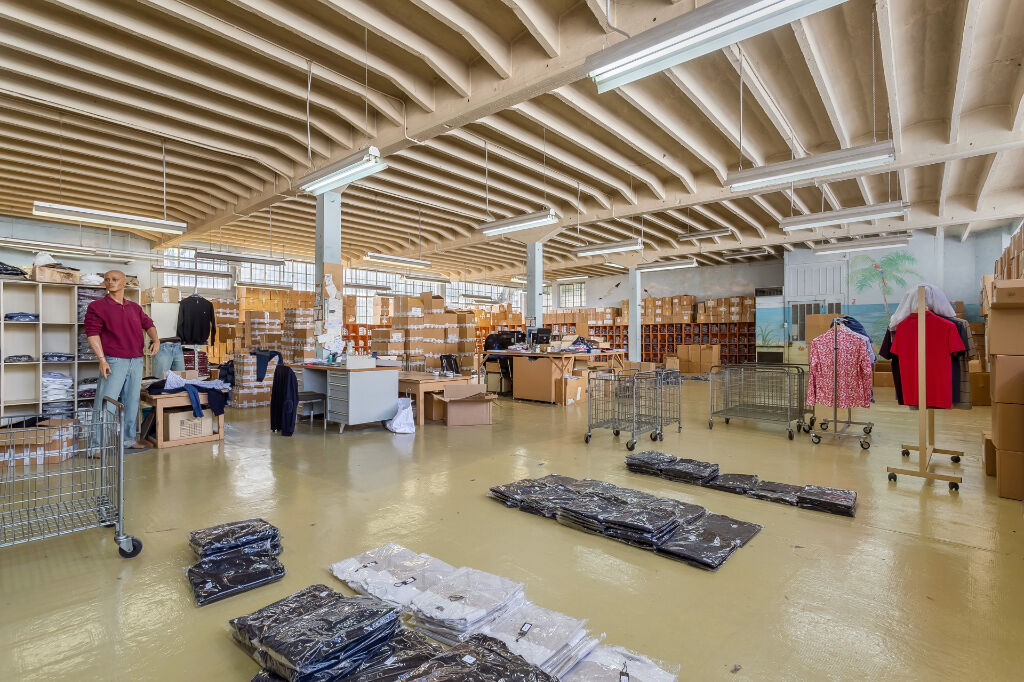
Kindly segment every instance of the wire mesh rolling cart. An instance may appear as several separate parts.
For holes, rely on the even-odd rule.
[[[123,405],[104,397],[104,409],[81,409],[72,420],[46,420],[41,417],[6,417],[0,420],[0,547],[32,541],[98,527],[113,527],[119,554],[127,559],[138,555],[142,548],[141,541],[124,533],[124,446],[122,438]]]
[[[649,372],[628,369],[617,372],[591,373],[588,378],[588,428],[584,441],[589,444],[594,430],[598,428],[608,428],[617,436],[624,431],[631,433],[625,447],[631,451],[635,448],[638,438],[648,432],[652,441],[664,440],[664,427],[677,423],[681,432],[681,375],[675,370],[661,370]]]
[[[732,418],[784,423],[786,427],[789,439],[794,440],[794,425],[797,432],[804,430],[810,431],[814,424],[813,414],[808,419],[809,410],[805,405],[807,380],[805,368],[800,365],[786,364],[749,363],[736,365],[724,365],[712,367],[710,373],[708,429],[713,429],[715,417],[723,418],[727,425]]]

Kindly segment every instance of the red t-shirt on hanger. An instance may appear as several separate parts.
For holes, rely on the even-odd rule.
[[[928,311],[925,321],[926,347],[925,368],[927,408],[952,409],[952,371],[951,354],[966,350],[955,324]],[[918,319],[916,311],[897,326],[893,336],[892,352],[899,357],[899,372],[905,406],[915,406],[919,404],[918,385]]]

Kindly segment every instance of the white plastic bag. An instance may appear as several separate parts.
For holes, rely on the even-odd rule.
[[[416,427],[411,398],[399,398],[398,403],[398,410],[395,417],[385,422],[386,428],[395,433],[408,434],[415,433]]]

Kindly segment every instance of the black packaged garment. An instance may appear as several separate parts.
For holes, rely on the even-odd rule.
[[[245,520],[227,523],[212,527],[192,531],[189,536],[189,544],[199,558],[210,558],[252,545],[263,547],[268,543],[276,544],[278,550],[275,555],[280,553],[280,534],[277,528],[262,519],[254,518]]]
[[[547,487],[535,493],[523,495],[519,506],[520,510],[549,518],[555,518],[559,508],[574,501],[579,497],[576,493],[561,485]]]
[[[605,529],[605,519],[624,510],[624,506],[594,497],[582,496],[558,509],[556,516],[558,522],[573,528],[603,534]]]
[[[760,480],[754,489],[747,491],[747,496],[757,499],[796,506],[798,502],[798,494],[803,490],[803,486],[795,485],[784,483]]]
[[[798,495],[797,503],[800,507],[845,516],[854,517],[857,495],[856,491],[809,485],[804,487]]]
[[[757,524],[739,521],[723,515],[707,514],[696,525],[689,527],[681,527],[669,538],[656,548],[657,552],[683,561],[699,567],[716,570],[739,548],[746,544],[763,527]]]
[[[343,598],[341,594],[322,584],[314,584],[245,616],[238,617],[229,621],[234,639],[251,655],[259,660],[256,654],[260,640],[265,633],[281,625]]]
[[[510,651],[504,643],[487,635],[475,634],[465,641],[438,655],[403,678],[403,682],[478,682],[558,682],[555,678]]]
[[[680,523],[673,509],[649,509],[642,506],[627,506],[604,518],[605,534],[610,537],[646,547],[654,547],[660,544],[672,534]]]
[[[510,507],[516,507],[520,506],[523,495],[532,494],[544,491],[549,486],[534,479],[523,479],[511,483],[495,486],[490,489],[491,495],[505,504]]]
[[[719,465],[690,459],[680,459],[673,463],[661,467],[661,475],[668,479],[698,485],[703,485],[719,475]]]
[[[550,474],[536,480],[537,483],[548,486],[567,485],[578,482],[576,479],[566,476],[555,474]]]
[[[433,643],[422,635],[404,627],[400,627],[388,642],[384,644],[351,675],[345,678],[346,682],[397,682],[402,676],[415,670],[442,652],[442,647]]]
[[[216,343],[216,326],[214,308],[211,302],[197,294],[193,294],[181,300],[179,304],[179,311],[176,330],[176,336],[180,338],[183,345],[204,345]]]
[[[293,682],[326,682],[348,675],[375,653],[377,647],[389,640],[399,624],[399,609],[371,596],[360,595],[331,602],[315,610],[290,619],[264,632],[258,640],[260,657],[264,667]]]
[[[673,463],[677,461],[676,457],[667,453],[651,450],[635,453],[627,455],[625,461],[627,469],[634,472],[652,475],[660,475],[662,467]]]
[[[757,486],[759,480],[757,475],[737,474],[721,474],[703,485],[706,487],[731,493],[743,495]]]
[[[285,679],[269,670],[264,668],[251,679],[250,682],[287,682]]]
[[[192,588],[198,606],[202,606],[281,579],[285,574],[285,568],[275,557],[243,555],[204,559],[187,569],[186,574]]]

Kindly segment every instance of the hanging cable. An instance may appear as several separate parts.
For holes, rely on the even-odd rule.
[[[273,224],[272,219],[273,209],[272,205],[268,207],[268,216],[269,238],[269,253],[272,258],[273,252]]]
[[[163,195],[163,219],[167,221],[167,181],[166,158],[166,141],[162,140],[162,173]]]
[[[487,141],[484,142],[485,166],[485,211],[490,219],[492,216],[489,210],[489,159]]]
[[[542,127],[543,142],[542,147],[543,169],[544,199],[546,205],[548,201],[547,172],[546,161],[546,127]]]
[[[306,109],[307,146],[308,166],[312,168],[311,128],[310,115],[311,86],[312,80],[312,66],[313,62],[307,59],[307,90],[305,103]]]
[[[739,56],[739,74],[740,78],[739,91],[739,137],[738,141],[739,161],[739,170],[743,170],[743,155],[742,148],[744,123],[743,108],[744,74],[744,63],[742,49],[740,47]]]
[[[63,202],[63,114],[59,114],[59,199],[62,204]]]
[[[873,142],[877,142],[877,124],[876,120],[877,112],[876,79],[876,60],[875,47],[876,11],[873,7],[871,21],[871,45],[872,67],[872,124]]]
[[[368,28],[364,26],[364,130],[368,142],[369,138],[368,117]]]

